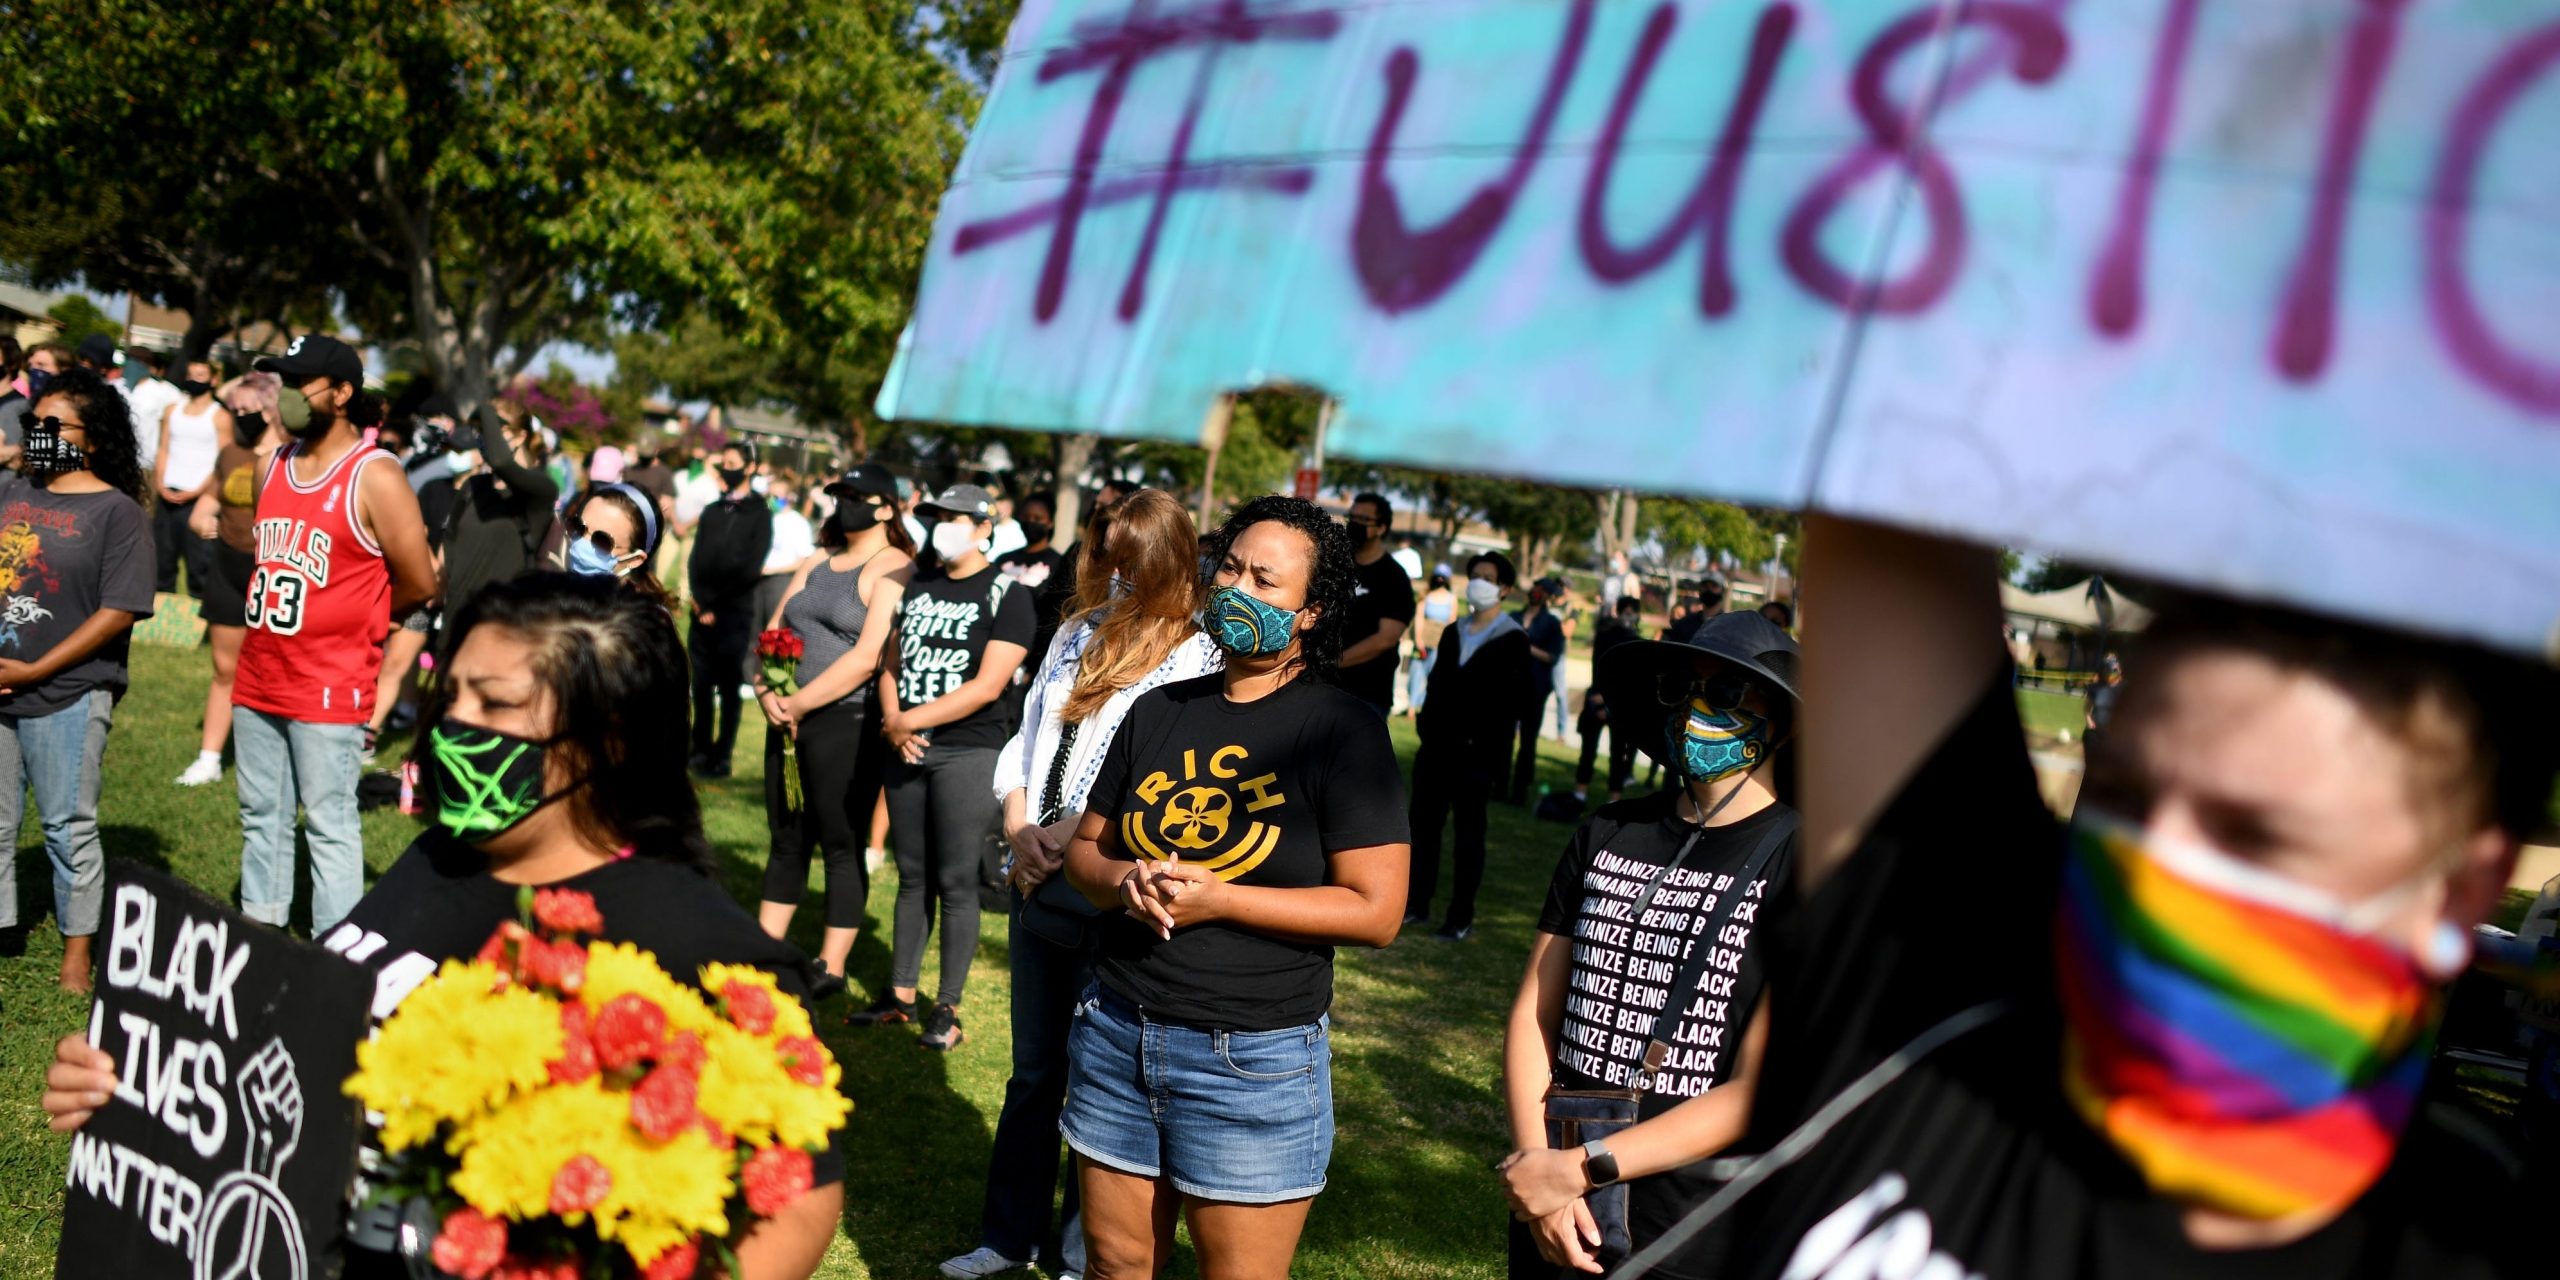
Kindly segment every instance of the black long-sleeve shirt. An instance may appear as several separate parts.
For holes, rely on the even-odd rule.
[[[1497,616],[1494,633],[1483,638],[1470,654],[1464,643],[1464,619],[1451,623],[1444,632],[1426,684],[1423,706],[1416,712],[1416,733],[1425,740],[1460,746],[1508,743],[1518,724],[1519,691],[1532,670],[1539,669],[1529,652],[1529,639],[1513,619]]]
[[[545,467],[519,465],[511,450],[498,444],[483,455],[489,471],[464,479],[455,495],[443,544],[445,577],[444,606],[450,616],[457,612],[489,584],[510,580],[531,568],[550,522],[559,493],[558,484]]]
[[[744,496],[726,496],[705,509],[697,522],[689,570],[691,590],[697,609],[716,613],[748,606],[772,542],[772,511],[763,498],[750,492]]]

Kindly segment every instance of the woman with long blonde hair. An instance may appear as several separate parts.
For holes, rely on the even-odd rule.
[[[1073,604],[1026,694],[1022,724],[999,758],[993,786],[1002,804],[1014,905],[1008,930],[1012,988],[1013,1069],[991,1151],[979,1247],[942,1265],[946,1276],[985,1276],[1025,1264],[1048,1242],[1058,1251],[1053,1270],[1082,1272],[1085,1252],[1075,1180],[1068,1177],[1058,1234],[1050,1237],[1050,1198],[1059,1181],[1059,1119],[1067,1078],[1066,1042],[1075,1000],[1090,982],[1097,910],[1056,873],[1103,757],[1131,704],[1151,688],[1221,670],[1224,657],[1198,624],[1203,587],[1198,533],[1184,504],[1160,490],[1145,489],[1128,496],[1088,533]]]

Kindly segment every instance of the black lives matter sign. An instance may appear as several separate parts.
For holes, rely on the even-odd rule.
[[[57,1275],[222,1280],[305,1280],[334,1273],[343,1206],[353,1169],[360,1115],[341,1091],[365,1028],[373,982],[360,966],[248,920],[167,875],[125,863],[110,863],[105,930],[87,1036],[114,1058],[120,1087],[72,1139]]]

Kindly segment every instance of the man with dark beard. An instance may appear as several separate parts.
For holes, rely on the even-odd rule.
[[[346,915],[363,892],[363,837],[356,798],[361,756],[391,619],[436,596],[439,582],[416,499],[396,458],[371,444],[365,431],[382,423],[385,405],[362,387],[363,365],[354,349],[327,334],[307,334],[255,367],[282,379],[278,414],[294,439],[276,452],[259,481],[255,557],[245,608],[246,629],[234,686],[234,741],[244,836],[241,873],[241,909],[254,919],[281,927],[289,919],[295,887],[294,831],[297,808],[305,815],[313,865],[312,934],[324,933]]]
[[[1339,686],[1374,707],[1383,718],[1391,713],[1400,642],[1415,617],[1416,604],[1411,576],[1390,554],[1387,539],[1392,527],[1391,507],[1384,495],[1363,492],[1354,498],[1344,521],[1355,548],[1355,589],[1346,620],[1345,643],[1337,680]]]

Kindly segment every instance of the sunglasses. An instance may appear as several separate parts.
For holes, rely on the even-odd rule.
[[[1657,698],[1663,707],[1677,707],[1685,705],[1694,699],[1702,701],[1712,710],[1727,710],[1740,706],[1753,686],[1748,678],[1727,671],[1701,678],[1687,672],[1664,672],[1657,681]]]
[[[569,522],[569,532],[573,541],[585,541],[597,551],[605,555],[617,558],[628,553],[617,548],[611,535],[601,530],[591,530],[581,521],[572,518]]]
[[[68,428],[84,428],[85,424],[77,420],[67,420],[49,415],[41,417],[31,411],[20,413],[20,423],[23,431],[30,433],[42,432],[58,434],[62,430]]]

